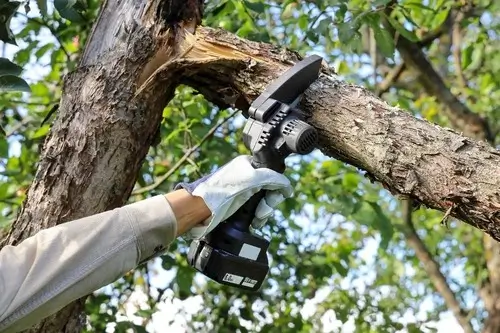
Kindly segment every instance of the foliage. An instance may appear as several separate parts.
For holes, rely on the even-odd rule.
[[[354,168],[315,153],[310,156],[288,160],[287,174],[293,181],[298,195],[284,203],[271,222],[261,232],[271,240],[272,270],[260,293],[248,293],[220,286],[196,274],[184,261],[188,243],[181,239],[172,245],[168,254],[141,267],[96,293],[87,301],[88,331],[126,332],[130,327],[137,331],[164,330],[170,318],[184,325],[188,331],[235,332],[337,332],[342,325],[358,332],[432,332],[436,322],[450,312],[407,240],[407,226],[403,219],[400,202]],[[75,68],[100,4],[97,0],[66,0],[18,2],[4,0],[0,4],[0,39],[6,43],[0,62],[0,106],[2,110],[0,125],[4,133],[0,140],[1,179],[0,184],[0,227],[8,227],[16,215],[35,172],[41,144],[50,129],[51,120],[60,98],[63,76]],[[288,47],[303,54],[321,53],[343,79],[363,85],[374,91],[400,60],[396,47],[397,36],[401,35],[413,42],[418,42],[442,27],[451,11],[461,4],[452,0],[405,1],[331,0],[323,1],[207,0],[203,24],[232,31],[242,37]],[[160,144],[151,150],[141,170],[131,202],[169,191],[181,180],[197,178],[239,154],[247,152],[241,141],[242,118],[238,114],[220,126],[217,122],[231,115],[234,110],[220,110],[190,88],[178,87],[174,100],[164,110]],[[452,92],[472,107],[475,112],[488,118],[493,128],[499,131],[500,69],[498,4],[475,1],[476,14],[462,21],[462,45],[451,46],[446,34],[436,38],[424,52]],[[464,308],[473,310],[472,323],[478,331],[487,315],[477,287],[487,277],[480,231],[453,220],[446,229],[440,222],[443,214],[422,208],[413,213],[414,227]],[[415,115],[449,127],[449,122],[435,96],[425,93],[417,81],[419,73],[406,70],[382,97],[389,102],[400,105]],[[218,128],[214,135],[200,145],[180,168],[162,178],[185,153],[200,142],[214,125]],[[450,49],[460,47],[461,62],[453,61]],[[387,21],[398,34],[393,35],[383,26]],[[457,84],[460,75],[469,83],[465,87]],[[386,11],[388,4],[393,9],[389,15]],[[180,317],[172,316],[178,310]]]

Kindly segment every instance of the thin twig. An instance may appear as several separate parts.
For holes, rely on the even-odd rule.
[[[430,281],[443,298],[447,306],[452,312],[455,318],[466,333],[473,333],[474,331],[468,317],[468,311],[462,307],[454,291],[452,290],[448,281],[441,271],[441,267],[438,262],[434,259],[431,253],[416,231],[412,219],[412,199],[408,197],[402,199],[402,216],[404,224],[407,227],[402,230],[407,243],[413,250],[416,256],[423,265],[424,270],[427,274]]]
[[[464,16],[459,14],[453,23],[452,34],[453,56],[455,64],[455,67],[460,84],[463,88],[467,88],[467,81],[462,70],[461,63],[461,54],[462,32],[460,26],[461,20],[462,20],[461,16]]]
[[[455,203],[453,203],[448,209],[442,219],[440,223],[440,224],[445,225],[448,229],[449,227],[447,221],[452,211],[455,207]]]
[[[136,195],[144,193],[152,190],[158,187],[170,177],[173,173],[177,171],[190,156],[192,154],[198,150],[206,140],[210,138],[219,128],[221,126],[233,117],[238,111],[234,111],[220,122],[211,128],[199,142],[188,150],[186,152],[176,163],[170,170],[156,180],[153,184],[143,187],[133,191],[132,195]]]
[[[69,52],[65,47],[63,43],[54,28],[48,22],[43,19],[41,19],[30,17],[25,14],[21,13],[18,13],[19,15],[24,16],[27,20],[38,24],[49,29],[49,30],[55,38],[59,44],[62,50],[65,54],[68,60],[68,62],[71,58],[71,56]]]
[[[23,118],[22,121],[18,122],[10,131],[6,132],[6,137],[9,137],[13,135],[20,129],[25,125],[33,121],[33,118],[31,116],[27,116]]]
[[[406,67],[404,62],[401,62],[390,71],[384,79],[378,86],[376,90],[377,97],[381,97],[384,93],[388,91],[392,84],[397,81],[405,69]]]
[[[20,100],[10,100],[7,102],[14,104],[21,104],[35,106],[48,106],[53,103],[50,103],[32,102]]]
[[[313,26],[316,24],[320,17],[326,14],[326,10],[323,10],[314,20],[309,26],[308,30],[312,30]],[[306,33],[303,38],[301,42],[304,43],[308,37]]]

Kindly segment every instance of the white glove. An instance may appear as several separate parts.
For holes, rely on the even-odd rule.
[[[252,225],[256,229],[261,228],[266,222],[278,205],[293,194],[293,189],[288,178],[282,174],[266,168],[255,169],[251,164],[251,156],[243,155],[234,159],[216,171],[192,183],[179,183],[176,188],[184,188],[192,195],[201,197],[212,213],[212,216],[201,225],[192,229],[186,234],[187,238],[201,238],[232,215],[256,193],[262,190],[267,190],[266,195],[260,202],[256,210]]]

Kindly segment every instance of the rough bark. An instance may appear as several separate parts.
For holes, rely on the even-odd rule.
[[[470,139],[454,131],[414,117],[403,110],[390,106],[362,87],[339,81],[325,68],[324,73],[306,92],[300,106],[308,116],[308,120],[320,131],[320,150],[327,155],[341,160],[366,171],[368,176],[381,183],[394,194],[409,197],[428,207],[443,211],[484,231],[496,239],[500,239],[500,152],[484,142]],[[235,105],[245,108],[268,82],[288,68],[298,57],[295,53],[281,50],[269,45],[242,40],[224,31],[205,28],[199,28],[195,36],[186,35],[185,41],[190,44],[190,51],[185,54],[183,64],[194,70],[184,72],[182,81],[198,89],[208,98],[218,103]]]
[[[201,1],[180,2],[171,0],[109,1],[104,5],[82,59],[81,67],[66,78],[59,114],[45,143],[35,180],[30,188],[27,201],[4,244],[15,244],[42,229],[82,216],[96,213],[122,205],[130,194],[140,165],[154,139],[161,117],[161,111],[171,98],[176,84],[183,83],[191,85],[217,104],[245,109],[267,84],[299,59],[298,54],[269,45],[242,40],[227,32],[205,28],[194,29],[200,18]],[[444,211],[486,232],[496,239],[500,239],[500,153],[484,143],[471,140],[454,132],[415,118],[402,110],[388,105],[361,87],[341,82],[325,67],[322,75],[307,91],[300,106],[320,133],[320,149],[327,155],[339,159],[366,171],[369,177],[380,182],[394,194],[403,194],[429,207]],[[44,332],[76,332],[83,326],[79,316],[83,303],[81,299],[43,322],[33,331]]]

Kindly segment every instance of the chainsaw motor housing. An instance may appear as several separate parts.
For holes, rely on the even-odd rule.
[[[311,56],[297,63],[271,84],[265,90],[251,105],[246,115],[247,119],[243,132],[244,145],[252,152],[252,164],[254,168],[269,168],[281,173],[286,170],[285,159],[292,153],[303,155],[309,154],[316,148],[318,137],[316,129],[304,121],[304,116],[296,107],[304,91],[318,78],[322,60],[320,56]],[[252,291],[259,291],[269,271],[267,252],[270,242],[251,231],[251,224],[258,204],[265,195],[264,190],[253,195],[237,212],[202,238],[192,241],[187,257],[190,265],[203,274],[218,283]]]

